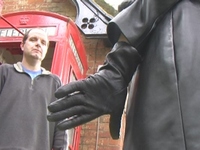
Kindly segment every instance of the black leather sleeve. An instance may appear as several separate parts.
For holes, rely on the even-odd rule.
[[[157,22],[161,19],[163,15],[173,7],[179,2],[182,0],[135,0],[131,5],[122,11],[115,17],[112,19],[108,25],[107,30],[108,35],[109,39],[113,45],[117,42],[121,33],[125,36],[131,45],[137,49],[137,48],[145,39],[156,25]]]

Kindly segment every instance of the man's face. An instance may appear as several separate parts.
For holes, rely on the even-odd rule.
[[[23,52],[23,56],[27,58],[28,59],[32,58],[37,59],[41,61],[43,60],[46,55],[48,47],[48,45],[49,43],[47,34],[42,30],[40,29],[32,29],[29,33],[28,37],[26,41],[20,45]]]

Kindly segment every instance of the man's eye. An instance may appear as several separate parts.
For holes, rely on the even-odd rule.
[[[30,41],[37,41],[37,38],[30,38]]]
[[[44,45],[47,45],[46,41],[44,41],[40,42]]]

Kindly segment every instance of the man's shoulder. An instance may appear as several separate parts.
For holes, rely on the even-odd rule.
[[[5,63],[0,65],[0,69],[9,69],[14,67],[12,66],[14,65]]]
[[[55,74],[51,73],[51,76],[60,84],[61,84],[61,80],[59,76]]]
[[[60,85],[61,85],[61,80],[59,76],[55,74],[50,72],[48,75],[49,76],[56,82]]]
[[[56,74],[51,72],[50,71],[45,69],[45,68],[42,67],[41,70],[42,68],[42,73],[43,75],[47,75],[48,76],[54,80],[60,85],[61,85],[61,81],[60,77]]]

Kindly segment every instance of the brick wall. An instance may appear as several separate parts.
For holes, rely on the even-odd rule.
[[[122,133],[122,137],[118,140],[112,140],[109,133],[108,122],[109,124],[109,116],[103,116],[88,123],[83,125],[82,127],[81,134],[81,138],[79,150],[121,150],[123,139],[123,131]],[[3,0],[4,3],[3,6],[2,14],[19,11],[28,10],[34,10],[47,11],[57,13],[61,15],[67,16],[74,20],[76,16],[76,9],[74,5],[71,1],[72,0],[19,0]],[[84,42],[87,55],[89,69],[87,73],[88,75],[91,74],[95,73],[99,65],[102,65],[103,62],[106,54],[111,50],[111,47],[106,46],[108,42],[104,39],[87,39],[83,34],[82,36],[83,42]]]
[[[3,0],[4,4],[3,11],[2,13],[12,12],[16,11],[31,10],[35,10],[48,11],[57,13],[66,16],[70,16],[73,20],[75,17],[76,13],[76,9],[71,0],[19,0],[21,1],[13,0]]]

